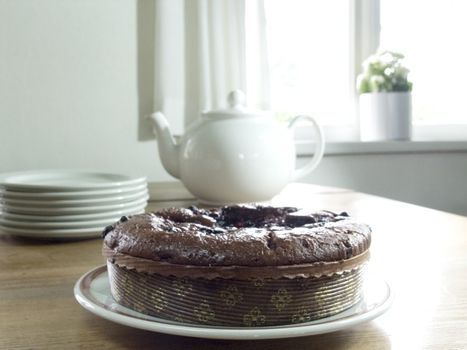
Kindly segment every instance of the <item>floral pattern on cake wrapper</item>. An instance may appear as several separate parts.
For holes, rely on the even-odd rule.
[[[183,323],[185,322],[183,318],[179,316],[176,316],[174,319],[174,321],[178,322]]]
[[[167,307],[168,303],[164,292],[159,288],[158,288],[153,291],[150,292],[148,296],[151,302],[152,309],[157,311],[161,311]]]
[[[193,312],[194,314],[197,318],[199,322],[206,323],[210,321],[215,318],[215,313],[207,301],[204,300],[204,301],[199,304],[199,305],[195,306]]]
[[[321,307],[327,303],[329,302],[329,296],[326,295],[329,291],[329,287],[327,286],[323,286],[318,288],[317,288],[313,296],[312,301],[313,303],[319,307]],[[348,291],[347,287],[345,290],[340,290],[341,296],[346,295],[347,295]]]
[[[312,286],[315,279],[311,278],[304,278],[300,280],[299,285],[300,290],[306,290],[310,289],[310,286]]]
[[[250,281],[252,281],[254,287],[259,289],[263,287],[265,283],[264,279],[260,278],[254,278]]]
[[[311,320],[311,315],[309,311],[303,306],[299,308],[296,313],[292,315],[291,322],[294,323],[300,323],[307,322]]]
[[[278,311],[282,311],[291,301],[292,297],[291,296],[285,288],[279,288],[276,293],[274,293],[271,297],[271,301]]]
[[[132,285],[133,284],[129,283],[129,279],[127,275],[125,274],[119,276],[118,278],[118,275],[115,275],[116,280],[115,284],[121,284],[119,285],[124,287],[122,288],[121,289],[121,297],[125,297],[126,295],[131,293],[133,290]],[[120,279],[120,281],[117,280]]]
[[[185,296],[189,293],[192,292],[193,288],[192,284],[186,279],[175,279],[172,284],[175,291],[178,296]]]
[[[228,307],[232,307],[239,303],[243,300],[243,295],[238,289],[236,286],[229,285],[227,288],[221,291],[220,296],[221,298]]]
[[[132,309],[140,313],[147,314],[149,314],[149,310],[144,306],[141,304],[137,302],[133,302],[131,306]]]
[[[334,280],[325,282],[334,282],[323,285],[317,285],[316,280],[306,278],[286,281],[256,278],[241,282],[224,280],[220,284],[216,279],[214,288],[208,287],[204,284],[188,278],[166,278],[166,284],[161,288],[154,286],[160,282],[160,276],[155,279],[151,275],[146,281],[146,276],[139,277],[137,282],[130,276],[131,272],[126,270],[111,276],[111,283],[115,284],[113,294],[117,302],[136,311],[181,322],[231,326],[230,322],[249,327],[259,327],[269,325],[311,322],[315,319],[329,316],[330,310],[321,313],[318,309],[329,302],[329,292],[335,287]],[[181,300],[186,301],[186,318],[172,310],[171,299],[177,295]],[[148,291],[141,287],[139,282],[147,283],[152,285],[153,291]],[[199,288],[209,293],[209,300],[204,299],[198,293]],[[356,287],[352,285],[344,288],[343,293]],[[306,305],[300,301],[303,295],[307,298]],[[309,288],[312,289],[312,294],[304,294]],[[341,310],[340,305],[333,305],[337,311]],[[142,301],[137,299],[143,295]]]
[[[266,321],[266,316],[262,314],[261,310],[256,306],[255,307],[248,312],[248,313],[243,316],[243,321],[244,325],[249,326],[259,326],[263,325]]]

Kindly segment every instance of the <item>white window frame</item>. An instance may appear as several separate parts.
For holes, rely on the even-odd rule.
[[[349,35],[350,51],[350,84],[349,88],[354,101],[353,106],[353,123],[346,126],[332,126],[324,125],[323,129],[327,143],[344,143],[348,146],[352,143],[361,143],[360,136],[360,128],[358,112],[358,93],[356,87],[356,79],[361,70],[361,64],[367,57],[376,52],[379,46],[380,38],[380,0],[350,0],[351,6]],[[423,142],[426,148],[426,142],[436,142],[440,143],[440,148],[445,147],[445,142],[456,142],[457,148],[460,141],[467,141],[467,125],[463,124],[434,124],[432,125],[412,124],[413,131],[412,142]],[[312,127],[304,125],[296,129],[296,139],[299,145],[298,148],[300,154],[307,154],[311,153],[312,145],[304,140],[309,140],[309,136],[312,131]],[[408,151],[412,151],[413,146],[408,146],[410,142],[404,142]],[[379,151],[384,149],[379,142]],[[390,152],[394,147],[389,145]],[[432,144],[428,148],[436,148]],[[358,150],[362,147],[356,147]]]

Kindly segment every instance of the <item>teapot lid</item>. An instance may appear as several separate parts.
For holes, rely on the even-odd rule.
[[[227,97],[228,108],[222,109],[218,109],[209,111],[202,113],[203,117],[212,118],[219,118],[242,117],[264,117],[272,115],[269,111],[251,110],[246,107],[246,97],[244,92],[240,90],[234,90],[229,93]]]

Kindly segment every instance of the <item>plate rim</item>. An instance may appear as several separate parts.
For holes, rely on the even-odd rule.
[[[49,199],[60,200],[66,198],[75,198],[79,199],[108,197],[118,195],[129,194],[146,190],[148,191],[148,184],[145,183],[126,186],[122,186],[117,188],[97,190],[77,191],[43,191],[39,192],[21,191],[16,191],[12,189],[7,189],[0,187],[0,194],[8,198],[28,199],[38,200],[36,199],[45,200]]]
[[[0,174],[0,188],[12,188],[27,190],[52,191],[58,190],[71,191],[77,191],[99,189],[107,189],[118,188],[124,186],[134,185],[146,182],[147,178],[143,176],[136,177],[124,174],[111,173],[74,169],[44,169],[42,170],[36,170],[12,172]],[[43,176],[50,175],[52,174],[58,177],[62,174],[67,174],[77,176],[81,175],[86,176],[119,176],[127,179],[126,180],[118,181],[109,181],[104,183],[86,184],[77,184],[79,183],[63,185],[22,183],[14,182],[8,182],[8,178],[20,177]]]
[[[143,210],[147,207],[147,202],[130,207],[107,212],[90,213],[86,213],[73,215],[74,214],[52,215],[29,214],[21,213],[13,213],[0,211],[0,215],[6,217],[14,218],[20,220],[26,220],[32,222],[36,220],[43,222],[62,222],[62,221],[66,222],[71,221],[75,222],[80,221],[87,221],[117,216],[128,215],[124,213],[134,212]]]
[[[100,212],[104,213],[119,210],[125,210],[128,208],[134,207],[145,204],[150,199],[149,194],[147,194],[137,199],[126,202],[114,204],[95,205],[87,206],[86,205],[74,207],[64,206],[55,206],[51,207],[45,206],[37,207],[33,207],[17,205],[10,205],[2,203],[1,208],[2,206],[3,211],[17,213],[36,215],[58,215],[62,214],[65,215],[75,213],[76,215],[89,213]]]
[[[95,233],[99,232],[100,234],[103,230],[105,226],[98,226],[77,228],[61,229],[48,228],[44,229],[23,228],[19,227],[11,227],[0,224],[0,230],[9,234],[18,234],[25,233],[38,236],[45,235],[63,235],[70,236],[78,234],[83,234],[83,235]]]
[[[103,274],[107,274],[107,269],[106,265],[101,265],[89,271],[80,277],[75,284],[73,289],[75,298],[83,308],[92,313],[109,321],[135,328],[172,335],[211,339],[238,340],[251,340],[288,338],[314,335],[333,332],[373,320],[387,311],[392,304],[394,299],[394,293],[387,281],[381,279],[381,283],[384,283],[387,289],[387,298],[377,306],[367,312],[331,321],[331,323],[322,322],[318,323],[306,323],[287,326],[255,327],[217,327],[197,325],[182,324],[170,321],[164,322],[164,320],[159,321],[143,320],[121,313],[114,312],[99,305],[85,295],[87,294],[82,290],[82,285],[86,281],[95,279]]]
[[[16,237],[20,237],[32,239],[44,240],[74,240],[96,238],[101,238],[104,226],[100,227],[93,231],[83,232],[89,228],[83,228],[82,230],[76,229],[75,232],[70,231],[64,232],[57,232],[46,230],[43,232],[32,232],[27,228],[19,230],[16,232],[8,231],[9,228],[0,225],[0,235],[8,235]],[[139,214],[145,212],[142,210],[134,214]]]
[[[5,206],[13,205],[14,206],[21,205],[28,206],[32,206],[36,208],[65,206],[70,207],[76,206],[77,207],[98,205],[115,202],[127,203],[144,197],[149,195],[148,190],[144,189],[140,191],[128,194],[102,197],[69,199],[42,199],[20,198],[14,198],[3,196],[0,192],[0,203]]]
[[[117,215],[113,217],[109,217],[109,219],[99,220],[70,221],[30,221],[12,220],[2,217],[2,214],[0,214],[0,226],[28,229],[40,228],[45,230],[48,229],[60,228],[60,227],[68,229],[69,228],[86,227],[95,227],[100,226],[104,227],[117,221],[121,218],[122,215]]]

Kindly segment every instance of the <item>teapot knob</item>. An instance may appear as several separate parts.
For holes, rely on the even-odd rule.
[[[242,109],[245,107],[246,97],[244,92],[240,90],[233,90],[235,91],[230,92],[227,98],[228,102],[230,108],[238,109]]]

